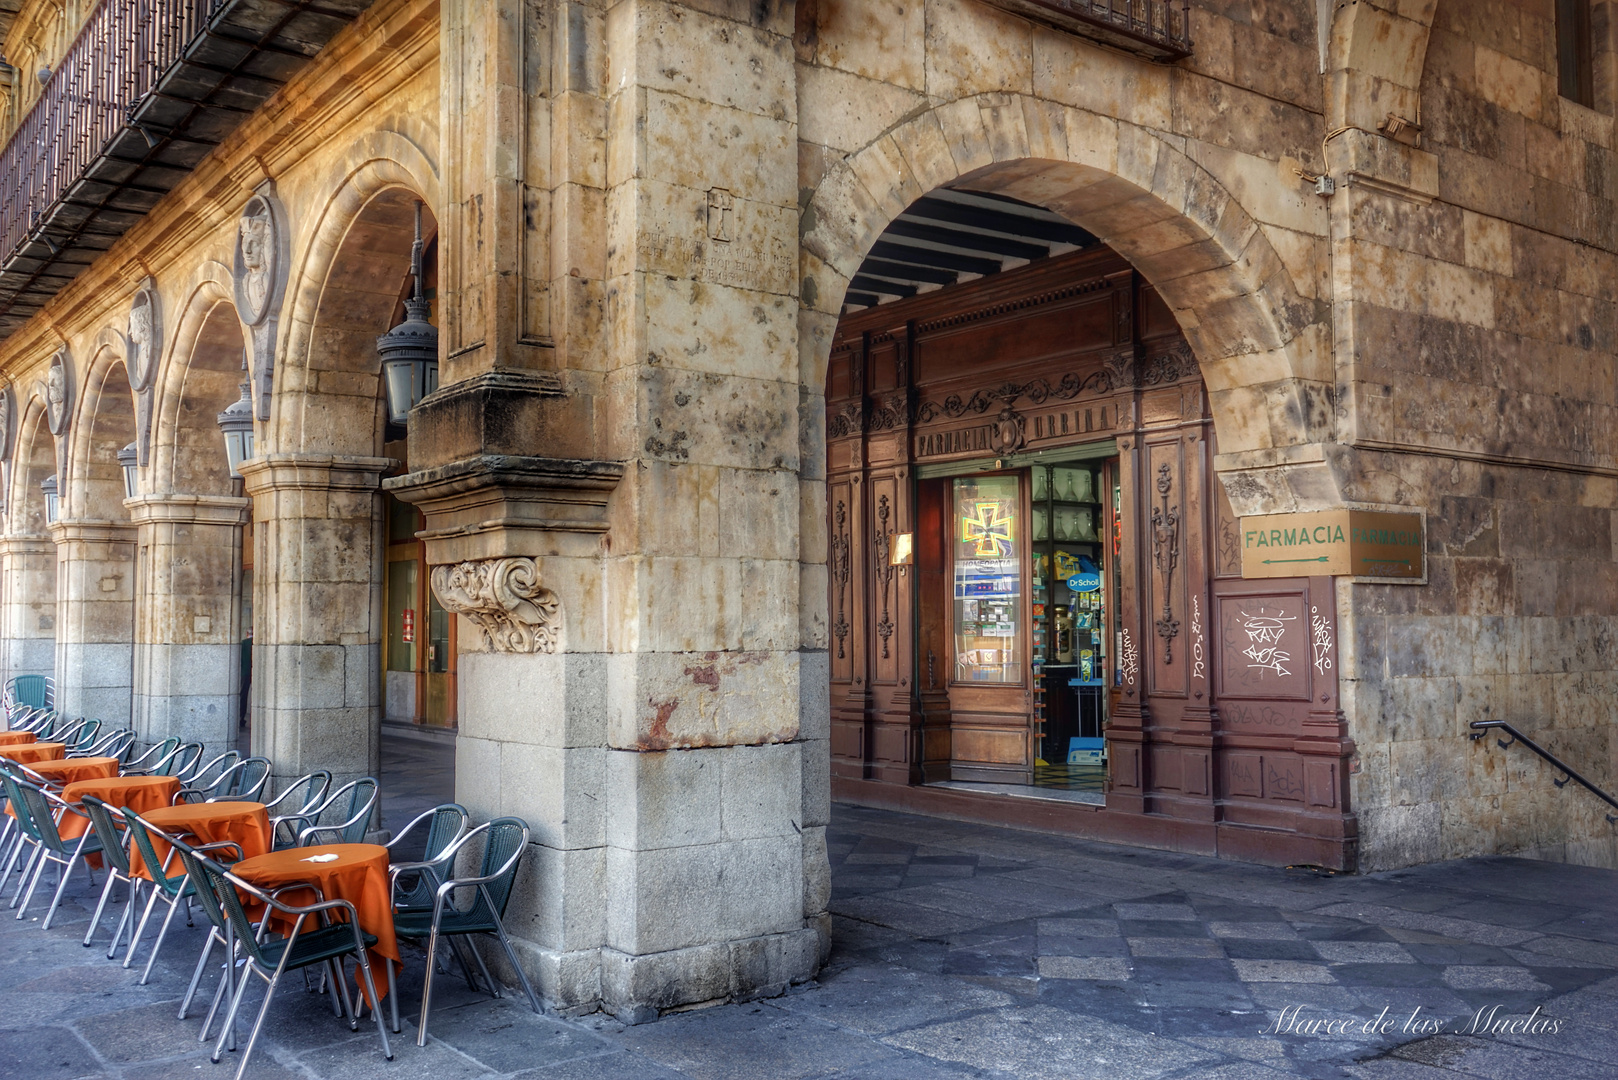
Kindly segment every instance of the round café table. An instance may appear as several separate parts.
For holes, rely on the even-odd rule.
[[[36,734],[29,731],[0,731],[0,746],[8,746],[26,744],[36,742]]]
[[[117,776],[121,761],[116,757],[80,757],[39,762],[29,766],[32,771],[48,780],[65,785],[80,780],[109,779]]]
[[[28,765],[50,760],[60,760],[66,757],[66,744],[58,742],[35,742],[31,743],[7,746],[0,744],[0,755]]]
[[[388,874],[388,849],[380,845],[362,843],[322,845],[281,850],[247,859],[232,866],[231,873],[269,892],[287,885],[305,883],[317,887],[325,900],[345,899],[355,906],[362,930],[378,938],[375,945],[368,952],[379,995],[387,995],[389,969],[379,963],[384,957],[391,965],[400,961],[393,921],[391,889]],[[312,893],[289,892],[278,899],[292,906],[302,906],[319,901]],[[272,926],[289,934],[293,920],[278,913],[272,917]],[[310,859],[336,854],[336,860],[313,863]],[[363,994],[363,982],[356,967],[355,979]],[[341,919],[343,912],[330,912]],[[305,929],[314,929],[306,919]]]
[[[193,836],[197,845],[225,841],[234,842],[240,846],[244,858],[262,855],[270,850],[272,835],[267,807],[262,803],[245,801],[223,801],[211,803],[185,803],[157,808],[140,815],[154,827],[175,837]],[[131,873],[150,880],[150,873],[137,846],[131,853]],[[158,837],[153,837],[153,849],[159,859],[167,859],[169,845]],[[168,870],[172,877],[177,861]]]
[[[179,778],[170,776],[140,776],[122,777],[115,776],[101,779],[83,779],[68,783],[60,795],[68,803],[78,802],[86,795],[94,796],[115,808],[130,808],[141,815],[168,806],[181,786]],[[66,814],[59,830],[63,837],[78,837],[88,828],[88,818],[75,814]]]

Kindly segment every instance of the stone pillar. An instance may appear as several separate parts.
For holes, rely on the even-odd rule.
[[[138,595],[135,634],[134,721],[141,741],[151,744],[169,736],[203,743],[212,751],[234,745],[238,730],[241,663],[239,652],[242,552],[242,527],[250,517],[251,501],[242,497],[171,495],[143,496],[129,502],[137,534]]]
[[[0,624],[5,650],[5,675],[6,679],[25,674],[55,675],[56,587],[57,558],[54,544],[48,537],[24,535],[0,539],[0,564],[3,568],[4,584],[0,592]]]
[[[377,772],[381,713],[380,643],[384,620],[380,561],[384,537],[379,478],[393,463],[390,459],[276,453],[247,461],[240,467],[254,508],[254,616],[252,753],[272,759],[277,784],[319,768],[332,771],[336,785]]]
[[[49,525],[57,556],[56,702],[61,711],[127,726],[132,718],[135,569],[135,527],[125,522],[66,520]]]

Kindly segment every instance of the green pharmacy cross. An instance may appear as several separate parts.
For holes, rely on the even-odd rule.
[[[975,503],[976,517],[961,517],[962,541],[976,544],[975,555],[982,557],[1005,557],[1011,554],[1013,538],[1012,533],[1013,520],[1011,514],[1002,514],[1002,503],[990,501]]]

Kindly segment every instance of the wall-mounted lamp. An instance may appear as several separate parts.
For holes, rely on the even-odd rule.
[[[45,512],[47,524],[53,524],[58,520],[59,504],[57,478],[54,474],[41,481],[41,487],[45,501]]]
[[[250,384],[245,381],[240,384],[241,397],[217,416],[217,423],[223,435],[230,475],[235,478],[240,478],[239,465],[254,454],[254,434],[253,411],[250,393]],[[247,370],[245,352],[243,358],[243,371]]]
[[[405,301],[406,319],[377,340],[390,423],[403,426],[407,424],[409,410],[438,386],[438,330],[429,322],[430,304],[424,297],[422,268],[421,203],[417,201],[415,215],[415,237],[412,248],[413,295]]]
[[[136,443],[132,442],[116,453],[116,457],[122,469],[126,498],[133,498],[137,495],[138,483],[138,452]]]

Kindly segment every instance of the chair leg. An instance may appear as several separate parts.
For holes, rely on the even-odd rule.
[[[20,907],[16,917],[19,921],[24,918],[28,907],[47,866],[52,860],[43,847],[39,850],[41,857],[37,860],[38,866],[34,873],[27,892]]]
[[[71,857],[63,863],[59,882],[46,916],[42,923],[42,929],[48,930],[59,905],[62,896],[73,869],[81,860],[75,857]],[[88,870],[87,861],[85,865]]]
[[[543,1015],[543,1010],[540,1004],[528,978],[525,973],[505,932],[501,920],[496,916],[495,921],[499,939],[505,951],[509,961],[517,973],[521,984],[530,1001],[531,1007],[536,1014]]]
[[[502,997],[500,986],[492,977],[475,943],[468,938],[464,942],[465,947],[472,955],[493,997],[497,999]]]
[[[181,905],[181,897],[175,897],[170,900],[169,911],[164,920],[156,940],[153,945],[150,955],[138,985],[146,985],[171,923],[179,909]]]
[[[338,988],[343,982],[342,973],[336,969],[334,960],[327,960],[321,967],[322,974],[320,992],[327,992],[327,985],[330,984],[330,993],[335,1016],[342,1019],[345,1015],[342,1006],[343,1000],[339,993]]]
[[[331,962],[335,972],[335,993],[340,995],[342,1005],[349,1020],[350,1030],[357,1031],[359,1026],[359,1010],[349,992],[346,977],[345,966],[340,956]]]
[[[428,939],[425,974],[422,999],[422,1009],[418,1030],[417,1047],[424,1046],[430,1009],[438,939],[436,925],[431,931]]]
[[[228,1034],[232,1029],[234,1022],[249,981],[248,976],[252,971],[252,963],[250,959],[240,981],[236,986],[219,1035],[210,1059],[217,1064],[224,1049]],[[265,1003],[266,1008],[268,1004],[268,994]]]
[[[387,1029],[383,1019],[382,1012],[367,952],[363,947],[358,952],[358,966],[363,977],[363,989],[368,996],[372,1006],[371,1010],[381,1039],[385,1060],[393,1061],[393,1055],[389,1046]],[[384,962],[391,965],[391,961],[384,958]]]
[[[270,977],[263,1002],[255,1021],[242,1055],[238,1071],[235,1080],[244,1080],[251,1055],[265,1019],[275,991],[283,973],[278,969]]]
[[[215,941],[216,932],[210,929],[205,945],[196,965],[186,993],[179,1008],[178,1019],[184,1020],[191,1002],[199,985]]]
[[[132,916],[139,900],[138,879],[129,879],[125,905],[106,955],[107,959],[112,960],[127,926],[133,933],[133,921]]]
[[[401,1025],[398,1007],[398,994],[394,966],[394,961],[384,958],[388,983],[391,1025],[392,1031],[396,1034],[401,1033]]]
[[[127,969],[130,965],[146,926],[157,901],[161,894],[161,890],[154,881],[151,885],[151,894],[145,907],[140,921],[131,938],[129,946],[122,966]]]
[[[95,935],[95,928],[100,925],[100,915],[107,910],[107,899],[112,893],[113,882],[118,881],[118,874],[111,866],[107,867],[107,884],[102,885],[102,894],[95,904],[95,915],[91,915],[91,927],[84,932],[84,947],[91,948],[91,940]]]
[[[198,1042],[206,1042],[208,1033],[220,1004],[227,996],[234,1000],[236,960],[236,941],[233,931],[227,926],[225,941],[226,960],[223,973],[203,1025]],[[235,1050],[234,1027],[232,1024],[229,1029],[231,1037],[228,1044],[231,1051]],[[244,981],[247,973],[244,969],[243,975]]]
[[[18,887],[11,900],[10,906],[14,908],[19,906],[22,900],[22,896],[33,877],[40,861],[44,848],[35,842],[28,861],[23,870],[18,883]],[[16,918],[21,919],[23,915],[19,914]]]

